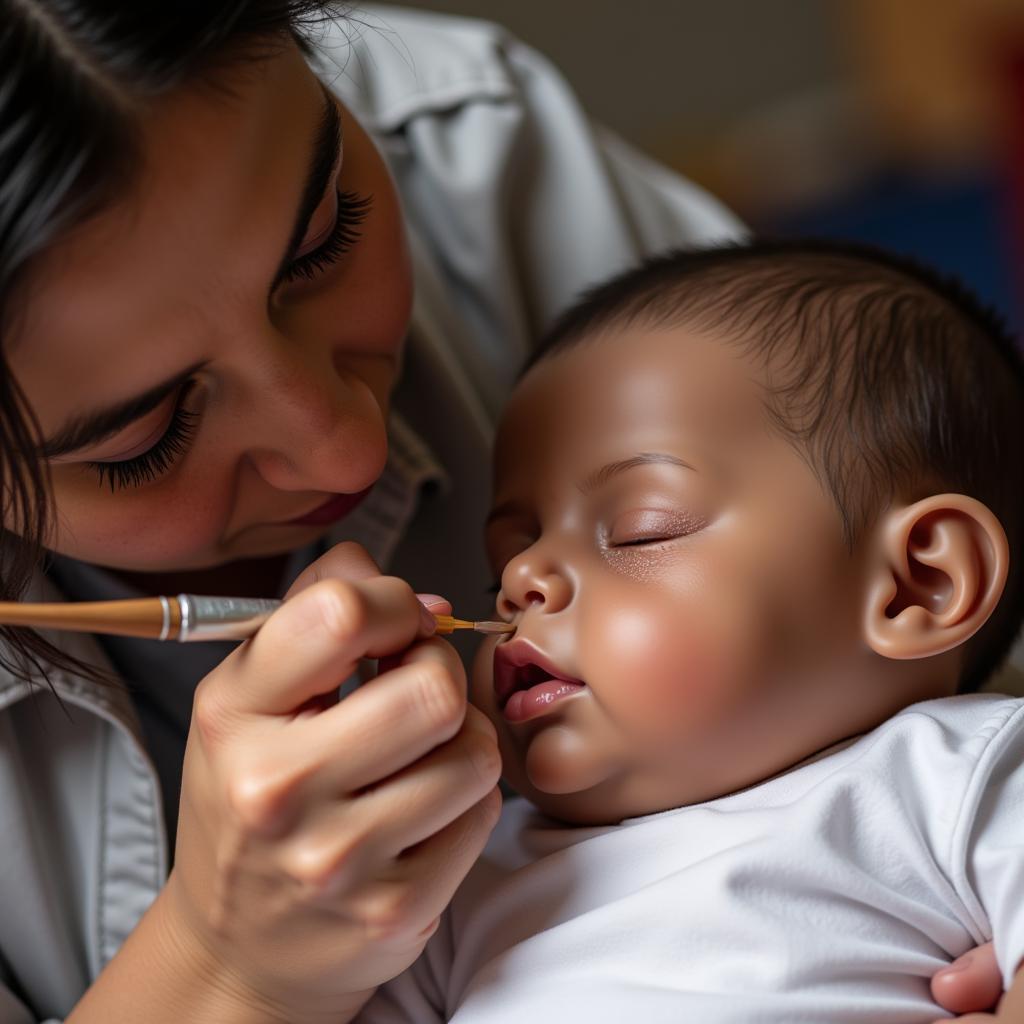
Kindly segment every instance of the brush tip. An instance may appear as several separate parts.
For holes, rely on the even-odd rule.
[[[474,623],[474,629],[478,632],[494,635],[508,634],[514,632],[516,627],[511,623],[496,621],[482,621]]]

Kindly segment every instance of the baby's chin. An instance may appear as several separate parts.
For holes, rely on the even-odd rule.
[[[553,727],[534,737],[525,753],[502,748],[504,765],[503,780],[515,791],[547,816],[574,826],[605,826],[725,796],[736,789],[724,781],[705,778],[681,783],[676,776],[667,777],[665,771],[648,770],[600,751],[567,728]]]
[[[642,811],[634,811],[623,798],[622,785],[624,778],[623,768],[606,754],[601,753],[568,728],[554,726],[535,736],[523,756],[503,750],[505,766],[504,780],[519,794],[548,816],[575,825],[602,825],[613,824]]]

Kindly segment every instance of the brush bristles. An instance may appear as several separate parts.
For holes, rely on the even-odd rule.
[[[514,632],[515,628],[512,624],[498,621],[471,621],[456,618],[450,615],[436,614],[434,616],[437,626],[437,633],[443,635],[449,634],[456,630],[474,630],[481,633],[495,635]]]
[[[496,621],[478,621],[473,624],[473,628],[478,632],[486,634],[496,635],[507,634],[514,632],[516,627],[511,623]]]

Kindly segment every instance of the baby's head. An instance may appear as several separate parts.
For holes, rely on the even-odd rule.
[[[474,671],[473,699],[496,723],[509,783],[544,810],[569,822],[602,823],[710,799],[756,783],[845,738],[864,732],[912,702],[976,688],[1003,658],[1021,622],[1024,588],[1019,556],[1024,540],[1024,369],[1008,334],[968,296],[935,275],[867,249],[816,243],[779,243],[674,255],[658,259],[595,290],[556,325],[521,381],[505,412],[497,442],[494,504],[486,532],[490,558],[500,577],[498,612],[519,626],[511,641],[484,646]]]

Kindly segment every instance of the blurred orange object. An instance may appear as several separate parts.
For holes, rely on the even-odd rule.
[[[842,8],[847,33],[845,37],[864,99],[873,113],[883,148],[898,160],[933,169],[956,168],[989,161],[998,143],[1002,85],[994,46],[1007,37],[1009,28],[1024,25],[1024,8],[1019,0],[846,0]]]

